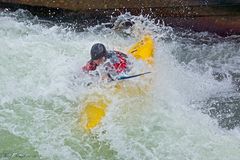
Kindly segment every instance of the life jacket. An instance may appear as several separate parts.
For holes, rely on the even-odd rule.
[[[115,71],[117,72],[115,73],[121,73],[126,71],[127,67],[127,55],[126,55],[123,53],[116,51],[111,51],[107,54],[106,58],[110,61],[112,66],[113,66]],[[82,69],[84,72],[87,72],[96,70],[97,66],[98,65],[94,63],[94,62],[90,60]]]
[[[114,68],[117,73],[121,73],[126,71],[128,63],[127,65],[127,56],[123,53],[117,51],[116,51],[109,52],[109,55],[107,57],[110,61],[112,64]]]

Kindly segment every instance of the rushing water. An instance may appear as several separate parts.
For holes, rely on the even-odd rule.
[[[178,30],[158,24],[145,17],[140,16],[136,17],[127,14],[119,16],[113,28],[107,28],[102,25],[87,28],[82,32],[75,32],[73,28],[54,24],[48,21],[40,20],[22,9],[15,12],[0,11],[0,159],[85,159],[125,159],[131,160],[135,159],[188,160],[239,160],[240,154],[240,98],[239,94],[240,36],[235,36],[223,38],[207,33],[198,33]],[[83,106],[82,99],[92,91],[80,84],[85,79],[80,76],[80,68],[89,58],[89,51],[92,44],[96,42],[102,42],[110,49],[116,49],[126,52],[130,45],[135,43],[142,35],[148,33],[152,34],[156,43],[155,60],[152,77],[153,81],[152,90],[148,92],[146,96],[134,96],[123,99],[104,93],[107,97],[111,97],[112,102],[101,124],[90,133],[84,132],[79,122],[80,112]],[[144,64],[136,61],[134,71],[143,70]],[[128,82],[141,82],[141,77]],[[126,21],[133,24],[127,27],[123,25]]]

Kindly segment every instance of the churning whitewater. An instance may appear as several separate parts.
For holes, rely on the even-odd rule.
[[[204,32],[199,33],[167,27],[147,17],[125,14],[117,17],[113,27],[109,28],[102,24],[85,28],[80,33],[65,24],[55,24],[31,15],[28,11],[22,10],[12,12],[6,11],[0,11],[0,159],[20,158],[25,159],[45,159],[66,160],[91,159],[161,160],[239,160],[240,154],[240,135],[239,128],[240,99],[239,92],[240,36],[235,36],[224,38]],[[81,127],[79,117],[83,106],[82,102],[85,96],[97,90],[102,91],[101,84],[93,89],[82,85],[88,79],[81,75],[81,68],[89,59],[89,52],[92,45],[97,42],[104,43],[110,50],[115,49],[126,52],[130,46],[139,40],[143,34],[151,34],[155,42],[155,66],[151,68],[152,74],[147,76],[152,76],[152,89],[146,96],[130,97],[126,101],[117,96],[113,97],[107,93],[101,93],[111,98],[112,102],[108,107],[106,115],[99,126],[93,129],[91,133],[86,133]],[[138,62],[132,59],[134,64],[133,73],[139,73],[146,67],[143,62]],[[140,78],[134,78],[124,83],[142,83]],[[132,24],[131,26],[123,26],[126,21]]]

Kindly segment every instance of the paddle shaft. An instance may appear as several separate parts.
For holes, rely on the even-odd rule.
[[[126,76],[120,77],[116,80],[124,80],[136,77],[140,76],[151,73],[152,72],[146,72],[144,73],[138,74],[130,76]]]

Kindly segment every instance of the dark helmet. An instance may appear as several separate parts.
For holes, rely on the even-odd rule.
[[[96,60],[103,57],[107,55],[107,51],[104,45],[100,43],[97,43],[92,46],[90,54],[91,54],[91,60]]]

